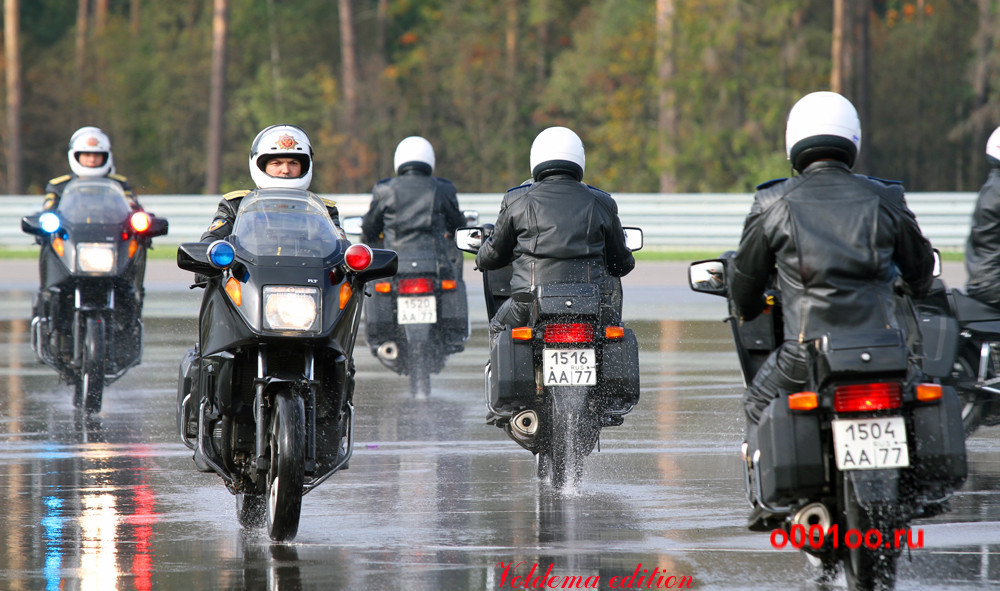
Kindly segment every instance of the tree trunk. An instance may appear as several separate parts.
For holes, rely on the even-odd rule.
[[[213,30],[208,136],[208,152],[205,189],[205,194],[216,194],[220,192],[222,165],[222,154],[224,131],[224,115],[226,68],[226,54],[228,19],[228,0],[214,0]]]
[[[505,76],[507,87],[513,89],[518,87],[516,78],[518,57],[517,52],[518,26],[518,0],[507,0],[506,7],[505,55],[506,53]],[[515,138],[518,107],[518,92],[506,93],[506,120],[504,134],[506,138],[506,160],[505,167],[508,177],[513,179],[516,175],[517,149]]]
[[[95,32],[99,35],[103,33],[107,23],[107,19],[109,8],[109,0],[95,0]]]
[[[141,0],[130,0],[130,30],[132,35],[137,37],[140,32],[140,26],[141,22],[140,17],[140,8]]]
[[[351,0],[338,0],[338,8],[340,20],[342,72],[344,95],[344,120],[349,134],[353,137],[356,125],[357,105],[357,76],[355,48]]]
[[[75,73],[76,77],[75,82],[76,86],[77,96],[82,96],[84,75],[84,69],[87,62],[86,57],[89,3],[88,0],[78,0],[77,11],[75,45],[75,60],[76,66]]]
[[[7,193],[11,195],[19,195],[23,193],[22,168],[21,115],[21,65],[19,49],[19,0],[5,0],[4,15],[4,30],[7,103],[7,152],[6,156],[7,172]]]
[[[874,130],[872,126],[870,100],[870,34],[871,0],[864,0],[856,3],[856,11],[854,17],[856,34],[855,38],[854,65],[855,78],[852,85],[853,95],[852,100],[858,112],[863,138],[867,135],[872,138]],[[857,172],[874,173],[870,170],[871,154],[871,149],[865,149],[864,141],[854,167]]]
[[[656,47],[657,77],[659,85],[658,102],[658,147],[660,167],[659,186],[660,193],[673,193],[677,191],[678,185],[675,168],[677,151],[675,145],[678,133],[676,95],[673,87],[675,70],[675,44],[674,25],[675,11],[674,0],[656,0]]]

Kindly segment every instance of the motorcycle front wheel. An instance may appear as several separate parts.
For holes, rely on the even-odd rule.
[[[291,540],[296,535],[300,516],[304,477],[305,437],[304,410],[303,401],[289,391],[279,392],[275,399],[268,435],[269,439],[270,461],[267,474],[266,499],[266,512],[268,533],[273,541]]]
[[[84,341],[80,371],[75,382],[73,403],[76,408],[82,408],[89,413],[99,413],[102,407],[104,380],[106,359],[105,332],[105,323],[102,317],[86,317],[83,325],[84,333],[82,337]]]

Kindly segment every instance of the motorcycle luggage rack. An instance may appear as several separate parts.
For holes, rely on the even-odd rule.
[[[349,461],[353,453],[354,439],[354,408],[351,403],[347,403],[349,416],[348,422],[347,443],[347,448],[345,456],[327,472],[318,478],[314,478],[311,482],[303,484],[303,496],[307,494],[322,483],[339,470]]]

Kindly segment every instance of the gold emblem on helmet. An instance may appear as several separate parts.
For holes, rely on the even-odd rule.
[[[276,144],[279,148],[284,149],[292,149],[296,147],[298,143],[293,136],[285,134],[278,137]]]

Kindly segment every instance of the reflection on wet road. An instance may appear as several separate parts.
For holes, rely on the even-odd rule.
[[[427,402],[410,400],[407,381],[388,372],[365,350],[358,351],[356,451],[349,468],[304,497],[301,527],[294,544],[271,544],[262,531],[243,532],[236,521],[234,501],[217,476],[195,472],[189,451],[176,439],[174,414],[177,362],[195,334],[196,293],[161,291],[150,293],[143,363],[107,389],[103,413],[87,420],[72,409],[69,388],[35,360],[27,343],[26,320],[0,320],[0,587],[16,589],[478,589],[512,588],[514,577],[572,576],[610,588],[623,586],[654,588],[689,577],[699,589],[812,588],[812,572],[796,551],[772,549],[767,535],[749,533],[743,526],[747,512],[737,451],[741,435],[739,396],[742,386],[726,325],[718,321],[654,319],[632,322],[641,344],[642,400],[623,426],[604,430],[600,451],[587,460],[583,485],[568,493],[555,493],[535,481],[533,457],[485,422],[481,372],[487,353],[483,322],[476,324],[467,351],[451,358]],[[912,524],[924,531],[925,547],[900,560],[900,589],[991,588],[1000,583],[1000,427],[981,429],[969,442],[970,478],[946,515]],[[660,302],[664,290],[650,288],[634,298]]]

